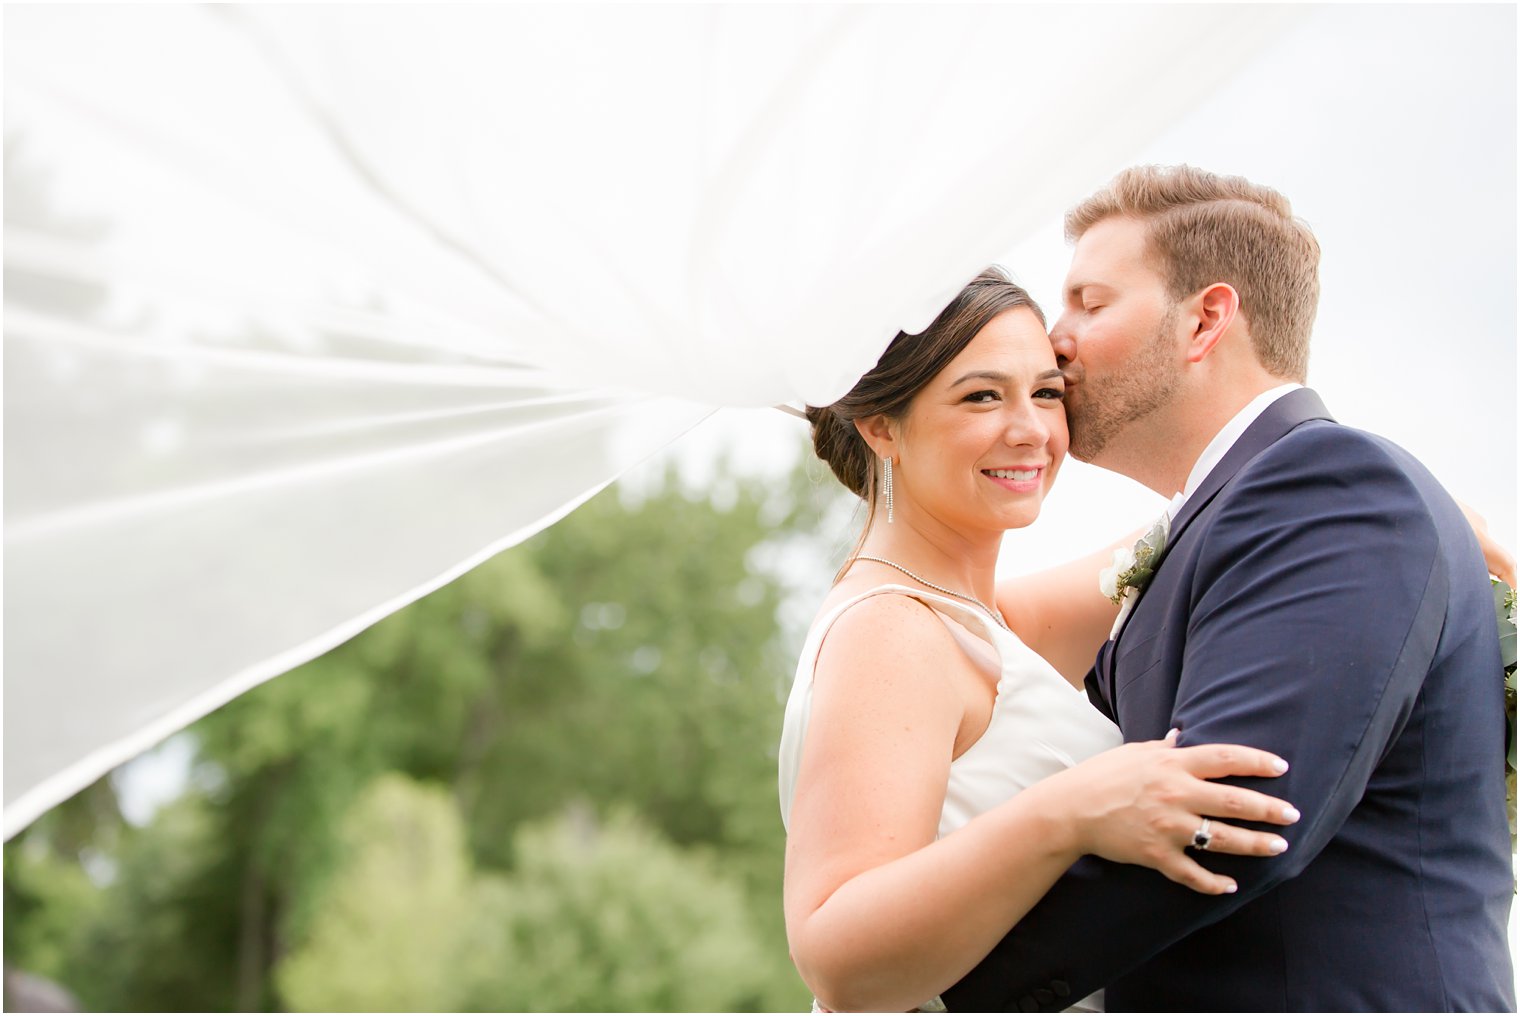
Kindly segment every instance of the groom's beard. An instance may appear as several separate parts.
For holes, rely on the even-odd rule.
[[[1181,373],[1172,364],[1174,332],[1181,308],[1173,306],[1149,340],[1118,370],[1101,378],[1088,375],[1080,360],[1080,344],[1074,373],[1077,381],[1066,404],[1070,439],[1069,452],[1080,460],[1093,463],[1116,434],[1126,427],[1135,425],[1173,400],[1180,385]]]

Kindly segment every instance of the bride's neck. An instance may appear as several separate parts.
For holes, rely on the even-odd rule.
[[[991,604],[995,595],[995,573],[1001,542],[1001,533],[975,538],[940,527],[918,525],[900,518],[890,525],[881,517],[873,524],[862,545],[860,554],[886,559],[906,568],[931,582],[970,594]]]

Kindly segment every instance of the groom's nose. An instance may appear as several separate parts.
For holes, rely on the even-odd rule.
[[[1049,336],[1058,367],[1064,372],[1077,357],[1077,348],[1075,339],[1066,324],[1064,314],[1050,330]]]

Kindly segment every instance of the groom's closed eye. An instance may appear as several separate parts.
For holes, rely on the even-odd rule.
[[[1105,287],[1090,283],[1079,283],[1068,287],[1065,294],[1066,302],[1069,307],[1082,309],[1089,312],[1107,305],[1111,298],[1111,291]]]

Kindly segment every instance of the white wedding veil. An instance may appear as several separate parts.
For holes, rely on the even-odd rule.
[[[4,832],[7,837],[108,769],[251,686],[309,659],[561,516],[717,408],[830,402],[849,388],[898,329],[918,329],[977,271],[1091,189],[1303,14],[1290,7],[543,6],[37,6],[9,8],[5,36],[5,527]]]

